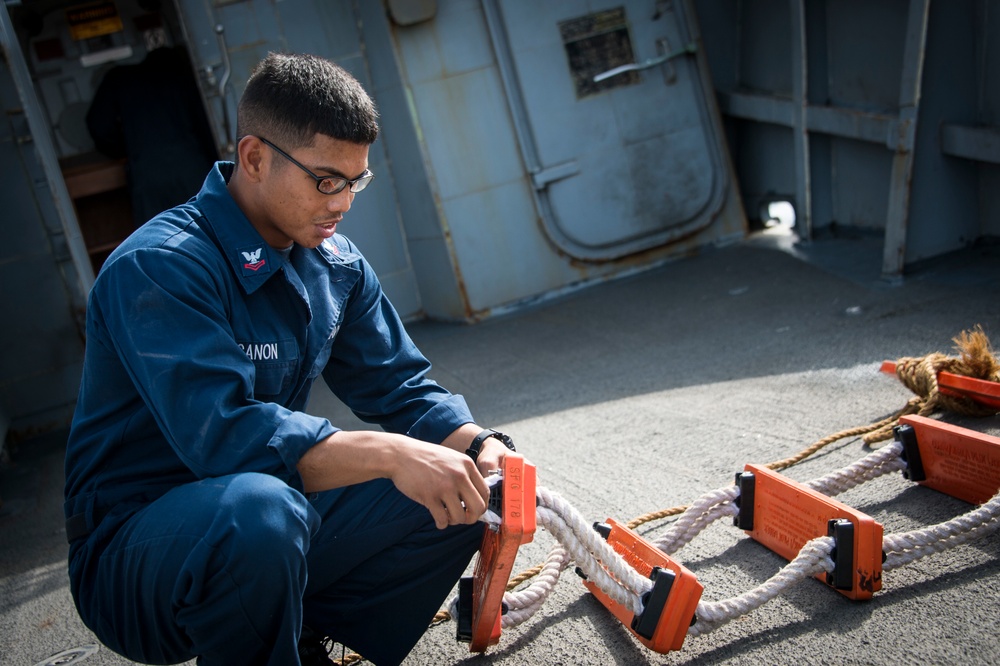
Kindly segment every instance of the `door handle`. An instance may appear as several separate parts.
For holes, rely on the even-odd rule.
[[[223,70],[218,83],[217,93],[220,97],[223,118],[225,149],[226,154],[232,154],[235,149],[235,144],[230,121],[226,91],[232,72],[232,68],[224,35],[224,26],[220,23],[215,26],[218,43],[223,65]]]
[[[597,75],[593,77],[593,81],[597,83],[612,77],[626,72],[643,70],[655,67],[675,58],[686,55],[697,53],[697,48],[696,44],[692,42],[677,50],[645,61],[641,63],[632,63],[613,68]]]

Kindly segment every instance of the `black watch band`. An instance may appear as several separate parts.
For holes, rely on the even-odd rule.
[[[483,429],[473,440],[466,452],[473,461],[477,461],[482,445],[486,439],[492,437],[498,439],[507,448],[511,451],[516,451],[513,441],[509,436],[492,429]]]

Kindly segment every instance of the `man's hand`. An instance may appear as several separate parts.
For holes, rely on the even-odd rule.
[[[500,469],[501,464],[509,450],[495,437],[488,437],[482,444],[477,460],[477,466],[481,474],[485,476]]]
[[[306,492],[316,492],[358,483],[378,478],[389,478],[403,494],[424,506],[430,511],[439,529],[458,524],[473,524],[484,513],[489,499],[489,490],[479,469],[485,469],[482,454],[479,467],[466,455],[450,447],[431,444],[402,435],[371,431],[338,431],[309,450],[300,460],[297,466]],[[497,459],[488,453],[493,448],[484,446],[488,461]],[[474,434],[469,436],[465,446],[473,439]]]
[[[475,464],[482,475],[486,476],[499,469],[508,449],[498,440],[494,437],[489,437],[483,443]],[[484,429],[473,423],[467,423],[457,429],[443,441],[442,445],[464,454],[478,434]]]
[[[415,443],[407,447],[400,454],[397,465],[390,478],[401,492],[429,509],[439,529],[458,524],[473,524],[485,512],[490,494],[488,486],[471,458],[446,447],[410,440]]]

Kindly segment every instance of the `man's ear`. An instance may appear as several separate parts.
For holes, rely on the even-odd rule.
[[[243,171],[244,177],[253,182],[257,182],[261,179],[264,166],[264,150],[265,146],[256,136],[248,135],[241,138],[237,146],[238,163],[240,171]]]

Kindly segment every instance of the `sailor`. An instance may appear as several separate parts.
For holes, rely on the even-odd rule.
[[[479,547],[489,492],[483,474],[498,467],[513,443],[500,433],[477,426],[464,399],[429,379],[430,364],[415,346],[359,249],[337,230],[353,201],[373,180],[367,157],[378,132],[376,107],[357,81],[334,63],[312,56],[269,54],[253,71],[239,105],[237,163],[217,162],[194,199],[154,217],[117,248],[100,271],[90,297],[82,385],[68,443],[65,491],[71,589],[82,619],[105,645],[139,663],[175,663],[197,658],[202,665],[331,663],[320,644],[327,638],[344,644],[376,664],[398,664],[413,647]],[[320,377],[355,414],[381,429],[349,432],[304,411],[312,386]]]

